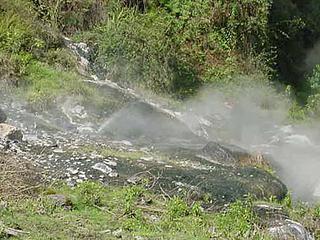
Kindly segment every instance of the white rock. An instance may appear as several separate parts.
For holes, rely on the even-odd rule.
[[[7,124],[1,123],[0,124],[0,138],[5,139],[12,140],[16,140],[21,141],[23,137],[23,136],[22,132],[15,127]]]
[[[68,168],[67,167],[67,171],[68,171],[73,175],[77,174],[79,172],[78,169]]]
[[[314,239],[306,229],[300,223],[287,219],[279,222],[278,226],[275,226],[268,229],[269,233],[276,239],[281,240],[293,239],[300,240],[314,240]]]
[[[101,163],[97,163],[93,166],[92,167],[92,168],[100,171],[106,174],[109,174],[113,171],[112,168],[110,168],[107,164]]]

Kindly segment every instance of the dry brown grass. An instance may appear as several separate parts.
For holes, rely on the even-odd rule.
[[[251,166],[260,168],[268,171],[268,170],[272,169],[271,165],[269,161],[262,153],[258,152],[257,152],[241,158],[239,160],[240,165],[245,166]]]
[[[25,160],[18,159],[18,157],[3,153],[0,152],[0,199],[17,198],[21,198],[32,195],[31,196],[36,194],[43,183],[42,173],[35,167],[29,162]]]

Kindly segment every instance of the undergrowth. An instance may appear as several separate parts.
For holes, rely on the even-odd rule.
[[[251,198],[233,203],[219,211],[207,212],[201,206],[201,202],[187,203],[186,199],[179,197],[169,199],[138,186],[117,187],[105,186],[95,182],[85,182],[72,189],[62,184],[56,185],[46,189],[36,198],[28,198],[22,201],[10,201],[0,209],[2,224],[6,227],[22,229],[25,233],[18,239],[116,239],[120,237],[124,239],[132,239],[136,237],[152,239],[271,239],[266,230],[259,222],[259,218],[253,210],[255,203]],[[307,207],[306,205],[288,206],[284,203],[277,203],[271,202],[289,210],[291,219],[300,220],[309,230],[313,230],[319,238],[319,221],[320,207]],[[53,193],[65,196],[67,200],[65,205],[57,205],[50,197]],[[4,232],[0,233],[5,238]],[[66,205],[71,206],[66,209]]]

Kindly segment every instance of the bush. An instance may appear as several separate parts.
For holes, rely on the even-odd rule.
[[[71,1],[65,0],[37,0],[33,1],[39,17],[44,21],[51,25],[52,28],[60,31],[66,34],[71,34],[80,30],[87,30],[97,24],[105,18],[104,4],[104,0],[75,0]]]
[[[61,45],[61,41],[58,35],[47,30],[45,25],[36,18],[36,13],[31,2],[24,0],[12,1],[6,0],[2,0],[0,8],[0,61],[1,63],[0,72],[3,78],[7,80],[14,79],[16,80],[25,76],[28,64],[35,60],[42,60],[49,47],[53,48]]]
[[[76,70],[77,64],[77,58],[67,49],[62,48],[59,48],[55,49],[49,49],[47,53],[46,54],[45,61],[50,65],[62,70]]]
[[[320,115],[320,65],[317,65],[314,70],[312,74],[308,79],[308,82],[310,86],[310,91],[311,93],[309,97],[308,98],[307,107],[310,113],[314,116],[319,117]]]
[[[188,216],[191,212],[190,208],[184,200],[178,197],[175,197],[169,201],[167,205],[167,214],[170,220],[171,219],[176,219],[176,218]]]
[[[89,207],[98,206],[102,205],[105,200],[106,189],[104,188],[102,184],[95,182],[88,182],[90,181],[79,184],[75,190],[79,198],[78,201],[78,207],[81,206],[85,206]]]
[[[119,81],[125,85],[142,86],[158,92],[174,93],[177,97],[185,97],[192,94],[204,83],[217,82],[216,78],[221,79],[243,73],[248,74],[252,73],[255,69],[248,60],[252,52],[261,54],[268,43],[267,29],[268,11],[270,5],[269,1],[247,1],[239,3],[239,1],[217,1],[213,2],[208,0],[194,1],[189,0],[181,1],[167,1],[163,0],[150,2],[148,9],[143,13],[134,8],[125,8],[117,1],[109,1],[107,5],[108,20],[95,30],[95,34],[90,34],[95,38],[97,53],[96,63],[113,77],[114,81]]]

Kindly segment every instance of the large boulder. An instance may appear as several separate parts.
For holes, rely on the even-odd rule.
[[[285,211],[282,206],[272,205],[268,203],[260,203],[255,205],[253,209],[258,218],[263,226],[266,227],[269,233],[273,239],[278,240],[289,240],[293,239],[298,240],[314,240],[314,238],[306,228],[301,224],[297,222],[290,219],[288,215]]]
[[[303,225],[299,223],[289,219],[284,219],[286,220],[279,221],[273,226],[268,229],[268,230],[272,237],[276,240],[288,240],[292,239],[299,240],[315,240]]]
[[[7,119],[7,117],[3,110],[0,108],[0,123],[4,123]]]
[[[4,123],[0,123],[0,139],[13,140],[22,141],[23,135],[21,131],[15,127]]]
[[[117,160],[118,165],[114,169],[119,173],[118,179],[121,183],[121,179],[127,177],[127,182],[137,184],[147,182],[151,183],[151,186],[148,186],[165,193],[171,196],[188,193],[189,197],[193,200],[202,200],[209,197],[212,203],[219,205],[235,201],[238,199],[244,199],[249,195],[253,196],[257,199],[267,199],[274,197],[280,200],[286,196],[287,192],[287,188],[281,181],[271,174],[261,169],[248,166],[228,166],[205,161],[201,162],[194,160],[182,159],[178,157],[174,159],[161,159],[159,163],[157,158],[151,161],[145,161],[141,159],[138,161]]]

